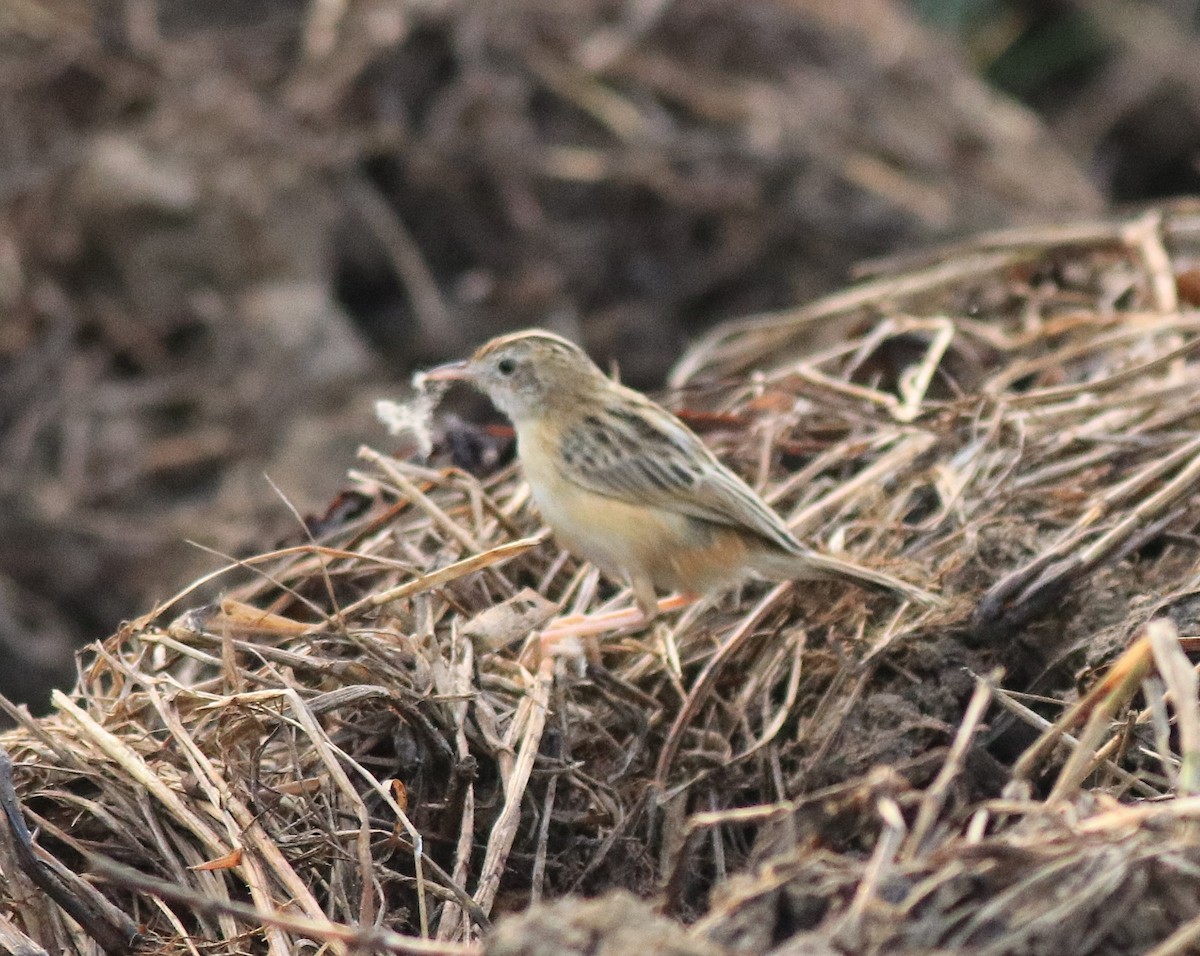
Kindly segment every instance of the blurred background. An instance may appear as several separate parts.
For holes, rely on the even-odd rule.
[[[373,399],[404,396],[410,372],[506,329],[541,324],[579,339],[601,361],[618,361],[625,381],[653,389],[692,336],[718,321],[796,304],[849,282],[861,260],[912,251],[978,230],[1083,218],[1200,189],[1200,2],[1196,0],[448,0],[5,0],[0,6],[0,693],[42,707],[50,683],[71,683],[74,647],[108,633],[222,560],[303,535],[272,481],[302,515],[324,512],[362,442],[404,453],[373,419]]]

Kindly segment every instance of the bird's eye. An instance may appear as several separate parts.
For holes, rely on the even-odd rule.
[[[512,375],[516,368],[516,364],[514,360],[510,358],[502,358],[497,364],[497,371],[503,376],[508,376]]]

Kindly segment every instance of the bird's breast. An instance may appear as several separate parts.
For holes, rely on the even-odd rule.
[[[541,514],[562,544],[578,557],[586,559],[611,576],[650,579],[658,588],[702,592],[737,575],[745,562],[746,546],[734,531],[661,507],[634,503],[597,493],[568,480],[557,460],[557,445],[551,435],[524,427],[518,435],[519,456],[535,502]]]

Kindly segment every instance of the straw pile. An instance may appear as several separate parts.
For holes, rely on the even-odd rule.
[[[506,0],[502,7],[470,0],[133,0],[127,17],[89,0],[0,1],[0,276],[0,691],[41,703],[40,685],[70,682],[74,648],[106,633],[209,566],[184,538],[241,555],[282,534],[278,503],[263,491],[263,472],[309,506],[334,494],[354,447],[378,433],[366,409],[399,372],[453,358],[494,332],[546,322],[578,337],[600,362],[618,357],[626,381],[658,385],[690,335],[730,317],[787,306],[837,287],[856,260],[1002,225],[1098,214],[1101,194],[1032,114],[985,87],[950,41],[923,27],[906,2],[811,0]]]
[[[622,606],[631,598],[544,540],[502,432],[441,421],[432,459],[404,460],[364,449],[364,468],[305,543],[231,565],[219,604],[191,608],[185,593],[85,653],[77,687],[42,721],[11,711],[21,725],[3,737],[16,790],[0,793],[15,838],[4,849],[0,933],[12,951],[118,952],[130,944],[151,953],[290,953],[326,945],[406,953],[818,953],[837,952],[1184,953],[1200,935],[1200,707],[1187,650],[1195,633],[1200,470],[1200,214],[1180,209],[1126,220],[990,236],[912,264],[893,263],[854,288],[803,308],[721,327],[682,358],[667,399],[812,542],[938,591],[946,604],[926,609],[836,583],[747,587],[602,643],[598,660],[537,659],[535,631],[556,614]],[[40,862],[22,858],[22,820],[35,831]]]

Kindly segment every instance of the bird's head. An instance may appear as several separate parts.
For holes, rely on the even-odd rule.
[[[467,381],[486,394],[497,407],[516,424],[539,419],[563,403],[575,404],[597,387],[606,385],[609,381],[582,349],[562,337],[540,330],[529,330],[495,338],[480,347],[470,359],[437,367],[424,374],[426,379],[436,381]]]

